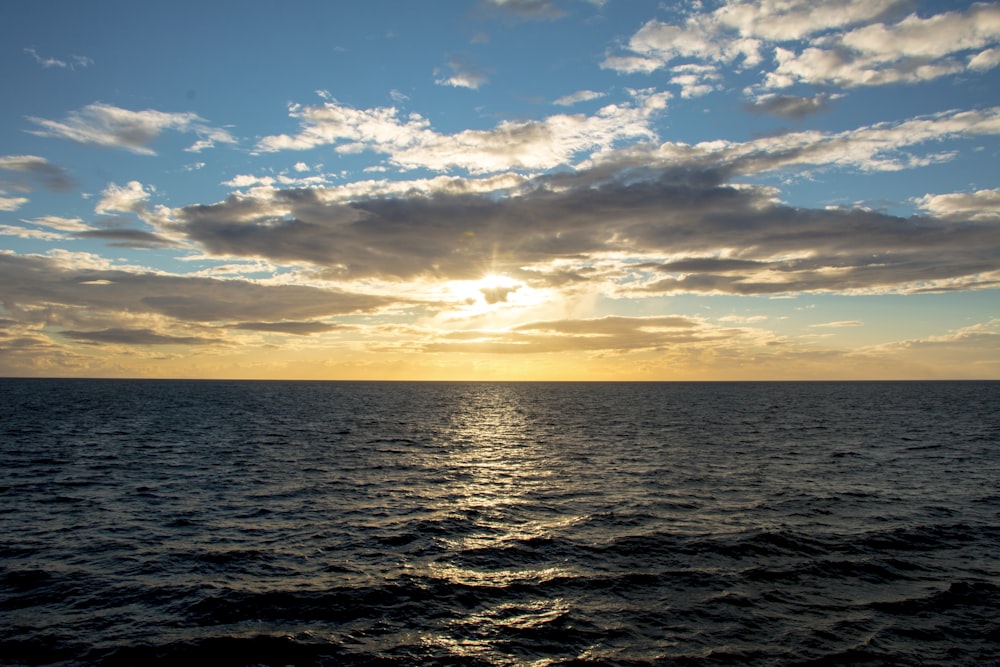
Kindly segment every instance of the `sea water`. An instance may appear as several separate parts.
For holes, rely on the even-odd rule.
[[[735,383],[428,383],[164,381],[3,379],[0,390],[0,663],[88,665],[207,663],[222,665],[802,664],[997,665],[1000,652],[1000,382]]]

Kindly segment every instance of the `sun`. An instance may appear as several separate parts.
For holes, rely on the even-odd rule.
[[[449,291],[460,303],[460,310],[466,313],[482,313],[513,306],[522,306],[534,301],[535,290],[522,282],[501,273],[489,273],[476,280],[454,281],[449,285]]]

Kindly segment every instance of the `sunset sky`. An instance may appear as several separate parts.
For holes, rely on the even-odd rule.
[[[0,7],[0,337],[0,375],[228,378],[662,380],[1000,378],[1000,3],[892,0],[639,2],[635,0],[478,0],[333,2],[65,2],[6,0]]]

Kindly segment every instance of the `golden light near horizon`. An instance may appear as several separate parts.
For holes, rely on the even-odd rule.
[[[260,20],[256,12],[204,20],[230,48],[206,39],[178,52],[167,39],[137,49],[98,37],[116,23],[130,35],[144,26],[170,25],[182,15],[150,2],[126,16],[100,7],[71,18],[41,1],[13,6],[3,66],[11,92],[0,120],[0,376],[101,376],[473,379],[549,379],[1000,378],[1000,182],[994,178],[1000,139],[1000,29],[992,27],[1000,9],[986,2],[912,3],[920,21],[871,11],[863,0],[829,2],[840,10],[804,12],[808,4],[735,0],[678,10],[659,3],[469,0],[445,11],[396,2],[390,16],[353,3],[326,3]],[[698,47],[679,53],[674,37],[691,30]],[[252,71],[283,73],[247,79],[247,61],[260,57]],[[77,54],[57,24],[69,18]],[[533,39],[537,19],[545,19],[545,39]],[[329,45],[308,57],[299,47]],[[927,41],[918,55],[903,46]]]

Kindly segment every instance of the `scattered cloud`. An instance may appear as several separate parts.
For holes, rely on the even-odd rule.
[[[582,90],[556,99],[553,104],[561,106],[571,106],[583,102],[595,100],[605,96],[606,94],[590,90]]]
[[[28,131],[39,136],[67,139],[80,143],[127,150],[137,154],[156,155],[150,144],[163,132],[168,130],[196,134],[200,139],[187,150],[197,152],[219,143],[234,144],[238,141],[225,129],[211,127],[198,115],[190,112],[170,113],[150,109],[139,111],[133,111],[101,103],[93,103],[77,111],[70,112],[64,121],[56,121],[33,117],[27,118],[41,129]]]
[[[452,58],[448,63],[451,75],[444,74],[439,70],[435,70],[435,82],[440,85],[471,89],[476,90],[488,82],[488,78],[483,71],[474,65],[462,59]]]
[[[474,173],[498,172],[511,169],[544,170],[568,163],[577,153],[610,147],[627,139],[653,139],[655,135],[650,128],[652,118],[665,107],[669,94],[650,91],[633,91],[635,101],[630,104],[607,105],[593,115],[554,115],[538,121],[504,121],[491,130],[468,130],[449,135],[433,131],[428,120],[415,113],[403,114],[393,106],[359,110],[331,100],[320,106],[291,105],[290,116],[300,119],[301,131],[296,135],[277,135],[265,137],[257,144],[257,151],[302,150],[332,144],[338,152],[372,151],[387,154],[391,163],[403,169],[428,168],[439,172],[460,167]]]
[[[53,67],[73,70],[77,68],[83,68],[94,64],[94,61],[88,57],[76,55],[71,55],[68,59],[64,60],[50,57],[43,57],[33,48],[25,48],[24,52],[29,55],[39,64],[44,68],[51,68]]]
[[[979,2],[964,10],[949,11],[924,17],[913,13],[900,17],[906,3],[902,0],[835,0],[818,4],[801,0],[776,3],[729,0],[713,11],[693,11],[676,22],[648,21],[615,53],[608,53],[601,66],[627,74],[650,73],[665,67],[704,67],[699,82],[691,71],[674,75],[673,83],[681,85],[684,96],[697,96],[711,89],[711,77],[721,65],[741,69],[764,66],[764,76],[759,86],[764,90],[786,89],[798,83],[852,87],[925,81],[968,70],[983,71],[1000,66],[1000,5]],[[801,112],[808,107],[791,106]],[[767,111],[768,101],[761,102]]]

